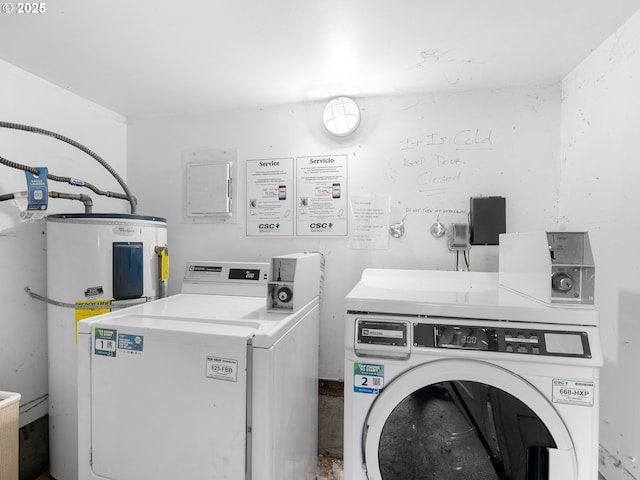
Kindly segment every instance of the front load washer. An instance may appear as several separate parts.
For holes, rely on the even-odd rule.
[[[602,363],[597,311],[592,308],[548,306],[498,286],[498,273],[366,269],[360,281],[346,297],[344,462],[345,480],[494,480],[596,480],[598,476],[598,410],[599,368]]]
[[[267,308],[268,263],[190,262],[186,268],[183,293],[79,322],[79,378],[78,385],[79,423],[79,479],[84,480],[196,479],[263,480],[311,480],[315,478],[317,459],[317,420],[319,292],[300,308],[282,312]],[[308,279],[320,278],[320,254],[302,254],[308,259]]]

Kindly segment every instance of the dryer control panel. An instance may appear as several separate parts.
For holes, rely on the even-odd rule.
[[[420,323],[414,324],[413,333],[413,346],[417,347],[474,350],[525,354],[586,358],[591,358],[591,352],[587,333],[582,331],[566,331],[516,328],[506,327],[486,327],[473,325],[444,325]]]
[[[434,318],[417,321],[375,318],[358,318],[355,325],[355,353],[364,356],[378,356],[402,358],[410,357],[412,350],[423,348],[466,350],[519,354],[592,359],[592,353],[587,332],[580,330],[556,329],[532,328],[483,324],[454,323],[455,319],[443,318],[441,323],[433,322]]]

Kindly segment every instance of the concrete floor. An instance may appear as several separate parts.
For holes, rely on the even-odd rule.
[[[317,480],[343,480],[343,464],[342,459],[323,455],[319,455],[318,460],[318,467]],[[50,480],[49,473],[44,473],[36,478],[35,480]]]
[[[343,463],[342,459],[320,455],[318,459],[318,469],[317,480],[344,480],[343,473]],[[49,476],[47,472],[34,480],[49,480]],[[606,479],[599,474],[599,480],[604,480]]]
[[[343,480],[343,463],[342,459],[333,457],[320,455],[318,458],[318,467],[317,480]]]

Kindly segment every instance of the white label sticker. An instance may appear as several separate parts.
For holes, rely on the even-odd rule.
[[[595,386],[594,382],[587,381],[560,379],[553,379],[553,402],[556,403],[586,406],[593,407],[594,403],[595,390]]]
[[[211,378],[236,382],[238,373],[238,360],[209,356],[208,355],[206,362],[206,377]]]

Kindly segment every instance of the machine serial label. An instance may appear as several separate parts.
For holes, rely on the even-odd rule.
[[[206,377],[223,380],[236,382],[238,374],[238,361],[233,359],[229,359],[211,356],[207,356],[206,363]]]
[[[553,395],[552,399],[554,403],[558,403],[593,407],[595,394],[595,386],[594,382],[570,380],[564,379],[553,379]]]
[[[384,365],[372,364],[354,363],[354,392],[372,394],[379,394],[384,388]]]
[[[94,351],[95,355],[114,357],[116,356],[116,346],[117,330],[113,329],[95,328],[95,336]]]

